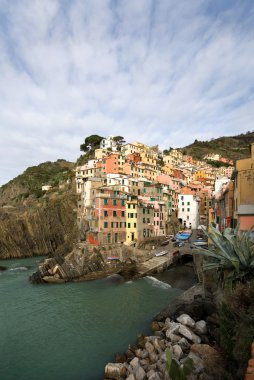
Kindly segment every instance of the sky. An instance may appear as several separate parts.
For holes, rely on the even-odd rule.
[[[159,144],[160,148],[180,147],[190,144],[196,139],[203,140],[253,131],[254,108],[254,0],[43,0],[0,0],[0,186],[20,174],[28,167],[47,161],[53,161],[63,158],[74,162],[81,153],[79,147],[86,137],[92,134],[124,136],[127,142],[140,141],[150,145]]]

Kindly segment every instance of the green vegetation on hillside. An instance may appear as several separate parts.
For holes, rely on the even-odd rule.
[[[249,132],[235,136],[227,137],[222,137],[208,141],[202,141],[196,140],[191,144],[183,148],[178,149],[184,154],[193,156],[193,158],[198,159],[202,159],[206,155],[212,153],[220,154],[221,156],[235,161],[236,160],[246,158],[250,156],[249,148],[249,144],[254,143],[254,130],[253,132]]]
[[[37,199],[43,195],[42,188],[43,185],[50,185],[53,187],[58,186],[62,182],[66,181],[74,176],[73,170],[74,168],[74,164],[59,158],[56,162],[50,162],[50,161],[34,166],[27,168],[24,173],[18,176],[0,188],[0,198],[8,198],[8,193],[11,194],[10,200],[21,200],[30,196],[35,196]]]

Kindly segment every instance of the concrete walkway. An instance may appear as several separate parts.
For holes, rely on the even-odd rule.
[[[168,252],[166,255],[157,257],[156,256],[142,263],[138,264],[137,263],[137,267],[138,277],[142,277],[150,273],[154,273],[159,272],[165,269],[172,264],[173,260],[173,252]]]

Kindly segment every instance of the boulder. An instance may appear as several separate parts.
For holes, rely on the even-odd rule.
[[[141,366],[144,368],[148,366],[149,364],[149,360],[147,359],[141,359],[140,362]]]
[[[144,380],[146,377],[146,373],[142,367],[140,365],[135,371],[135,379],[138,380]]]
[[[190,346],[190,345],[186,338],[182,337],[178,342],[178,344],[182,349],[183,350],[189,350]]]
[[[181,324],[180,323],[176,323],[175,322],[171,323],[171,324],[166,331],[166,337],[169,337],[169,334],[174,333],[172,334],[177,334],[179,330]]]
[[[188,358],[191,358],[193,362],[194,370],[195,373],[198,374],[199,374],[205,370],[205,368],[204,361],[197,355],[193,352],[191,351],[188,356]]]
[[[198,336],[190,330],[187,326],[181,325],[180,324],[179,333],[180,334],[194,343],[200,343],[201,341],[200,337]]]
[[[149,354],[149,358],[151,363],[156,363],[158,359],[158,356],[154,351]]]
[[[163,339],[164,338],[164,334],[163,331],[155,331],[154,334],[155,336],[160,338]]]
[[[125,379],[128,380],[135,380],[135,378],[133,374],[131,374]]]
[[[162,373],[165,373],[166,371],[166,363],[161,361],[159,361],[157,362],[157,366],[158,370]]]
[[[173,348],[173,355],[178,361],[182,358],[183,354],[182,348],[178,345],[174,345]]]
[[[172,343],[177,343],[180,339],[181,341],[181,336],[177,335],[173,333],[169,333],[167,336],[170,340]]]
[[[125,377],[126,373],[126,369],[123,363],[108,363],[105,368],[105,377],[111,379],[119,380],[121,377]]]
[[[154,352],[155,348],[154,348],[153,344],[149,343],[151,342],[146,342],[145,345],[146,350],[148,351],[149,355]]]
[[[135,357],[131,360],[130,365],[133,369],[134,369],[139,366],[140,362],[139,364],[139,359],[136,357]]]
[[[126,352],[126,355],[127,359],[132,360],[135,356],[135,355],[132,350],[128,349]]]
[[[155,372],[150,376],[149,375],[148,380],[161,380],[162,379],[161,375],[157,372]]]
[[[153,321],[155,322],[152,322],[151,326],[151,330],[155,332],[156,331],[160,331],[161,329],[160,325],[158,324],[160,323]]]
[[[155,370],[151,369],[147,372],[147,378],[149,379],[155,372]]]
[[[212,347],[206,344],[194,344],[191,346],[191,350],[189,355],[194,355],[199,358],[203,362],[205,369],[205,373],[208,375],[214,376],[214,378],[218,379],[222,379],[226,378],[225,373],[225,363],[223,359],[223,355],[222,357],[219,352]]]
[[[144,351],[140,348],[135,351],[135,355],[140,358],[142,358],[143,352]]]
[[[195,327],[195,331],[197,334],[204,335],[207,333],[207,329],[206,322],[203,320],[199,320],[201,321],[196,322]]]
[[[187,314],[183,314],[181,315],[177,318],[177,320],[178,322],[186,326],[193,328],[195,327],[195,321]]]
[[[155,348],[158,352],[161,352],[162,348],[160,342],[160,340],[159,339],[155,339],[153,343],[153,344]]]

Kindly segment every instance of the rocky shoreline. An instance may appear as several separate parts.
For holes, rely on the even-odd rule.
[[[189,380],[213,380],[232,379],[226,370],[222,354],[216,343],[216,332],[218,329],[214,305],[205,301],[202,297],[202,288],[199,283],[185,292],[155,317],[152,323],[151,328],[153,335],[139,337],[137,345],[128,347],[127,351],[121,355],[116,355],[116,363],[108,363],[105,368],[105,375],[104,380],[112,379],[119,380],[175,380],[168,374],[167,367],[166,349],[168,348],[178,367],[183,367],[189,357],[192,361],[192,368],[191,373],[188,377]]]

